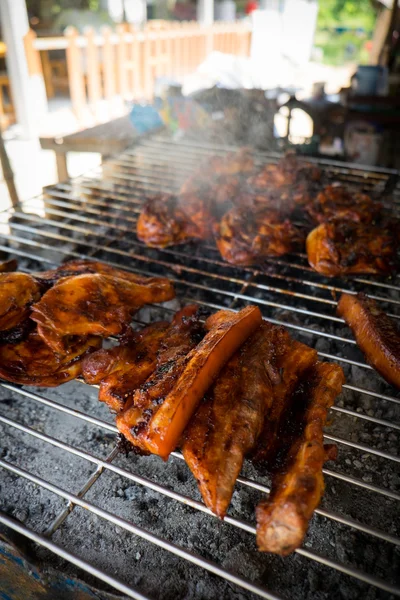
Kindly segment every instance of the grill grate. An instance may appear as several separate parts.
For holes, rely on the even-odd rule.
[[[77,380],[54,390],[34,390],[0,382],[0,430],[4,441],[0,464],[0,481],[8,481],[0,521],[129,597],[246,598],[311,598],[318,589],[322,597],[355,598],[386,598],[400,595],[400,588],[396,586],[396,554],[400,541],[393,518],[400,500],[396,480],[400,396],[365,363],[348,329],[335,313],[336,298],[342,291],[365,291],[396,319],[400,318],[399,278],[386,279],[357,277],[348,280],[323,278],[308,267],[304,253],[269,260],[262,269],[233,267],[223,262],[212,244],[187,245],[161,250],[149,249],[135,238],[135,225],[143,198],[156,190],[175,191],[203,157],[232,148],[177,142],[161,136],[148,139],[84,177],[47,188],[44,194],[0,215],[0,249],[5,257],[18,256],[22,270],[30,271],[55,266],[66,259],[91,257],[147,275],[166,275],[175,281],[179,300],[194,301],[213,309],[228,307],[235,310],[250,302],[257,304],[268,320],[286,326],[295,337],[317,348],[322,359],[339,361],[345,371],[347,380],[324,439],[339,445],[339,458],[332,468],[324,468],[327,489],[322,503],[312,521],[305,545],[288,559],[255,553],[253,509],[257,498],[269,491],[268,479],[248,464],[238,482],[232,508],[222,525],[203,505],[179,453],[175,453],[166,466],[153,457],[123,459],[114,446],[116,429],[105,407],[97,403],[97,390]],[[318,161],[329,174],[383,197],[386,208],[395,214],[400,213],[400,194],[396,172],[382,169],[366,170],[356,165]],[[115,544],[119,537],[123,547],[138,544],[150,567],[139,584],[129,570],[129,562],[101,555],[99,536]],[[32,498],[22,502],[22,513],[9,508],[23,482],[58,502],[53,508],[52,499],[36,520],[31,514]],[[138,328],[154,318],[169,318],[179,305],[175,302],[143,308],[134,319]],[[183,588],[177,594],[176,585],[151,568],[151,552],[164,571],[179,569]],[[49,465],[26,455],[24,444],[35,453],[49,453]],[[273,163],[280,156],[272,153],[259,153],[256,160]],[[145,519],[156,502],[160,523]],[[191,527],[197,525],[204,533],[192,540]],[[193,581],[206,580],[206,588],[193,587]],[[57,456],[60,460],[59,474],[54,469]],[[118,505],[119,489],[126,496]],[[216,540],[212,548],[207,547],[209,538]],[[135,501],[142,494],[146,502]],[[90,521],[84,535],[85,519]]]

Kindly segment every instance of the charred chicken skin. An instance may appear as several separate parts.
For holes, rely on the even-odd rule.
[[[52,351],[35,330],[23,342],[0,345],[0,377],[8,381],[23,385],[30,385],[46,387],[55,387],[80,376],[83,358],[100,347],[102,339],[92,336],[82,339],[76,339],[73,345],[69,347],[68,354],[58,354]]]
[[[179,196],[174,196],[170,194],[159,194],[147,200],[143,207],[137,223],[137,237],[148,246],[162,248],[187,242],[193,239],[206,239],[210,235],[212,220],[210,211],[206,203],[194,194],[186,194]]]
[[[41,292],[39,284],[34,278],[27,274],[15,272],[17,273],[0,273],[0,343],[14,342],[18,341],[25,335],[29,319],[32,304],[40,299]]]
[[[381,374],[385,380],[400,389],[400,330],[395,321],[380,310],[375,301],[360,293],[356,295],[342,294],[338,304],[338,313],[346,322],[353,331],[358,345],[364,354],[369,364]]]
[[[314,220],[320,223],[333,219],[340,220],[348,220],[360,223],[371,223],[379,214],[381,210],[381,205],[373,201],[370,196],[357,192],[353,192],[342,185],[336,184],[331,184],[323,189],[316,197],[315,201],[307,203],[305,209]]]
[[[6,273],[13,272],[17,270],[18,263],[16,259],[11,259],[0,263],[0,273]]]
[[[114,348],[98,350],[83,360],[82,373],[86,382],[92,384],[100,384],[99,395],[99,400],[106,403],[112,411],[118,412],[122,410],[127,400],[139,386],[144,383],[156,368],[157,354],[169,326],[169,322],[156,322],[131,335],[127,341]]]
[[[62,278],[83,274],[99,274],[106,275],[140,284],[141,283],[146,284],[149,278],[121,269],[116,268],[110,265],[97,261],[82,259],[67,261],[55,269],[42,272],[37,272],[33,274],[35,279],[45,286],[49,287],[53,285]]]
[[[132,388],[123,410],[117,417],[116,422],[119,430],[134,447],[144,453],[148,453],[146,446],[140,442],[140,433],[146,426],[155,408],[162,402],[162,398],[171,390],[183,369],[186,362],[186,358],[189,353],[203,337],[205,333],[203,326],[199,318],[199,308],[195,305],[188,305],[176,314],[171,324],[168,328],[160,345],[154,370],[144,382],[136,388]]]
[[[43,295],[40,301],[32,307],[31,317],[38,325],[38,332],[46,343],[56,352],[62,353],[68,350],[67,336],[97,335],[104,337],[121,334],[129,324],[132,313],[145,304],[153,302],[161,302],[172,299],[174,295],[174,289],[169,280],[161,278],[150,278],[144,283],[139,283],[97,273],[79,275],[62,279]]]
[[[379,227],[346,221],[331,221],[320,225],[309,233],[306,242],[307,255],[310,266],[323,275],[334,276],[363,273],[380,274],[390,273],[394,267],[397,244],[396,236],[389,228]]]
[[[264,417],[273,403],[272,386],[269,373],[275,359],[276,349],[285,333],[282,329],[264,322],[223,368],[214,386],[210,389],[185,431],[182,446],[183,456],[197,481],[206,506],[220,518],[224,518],[229,505],[237,478],[241,470],[245,456],[254,447],[263,427]]]
[[[220,222],[215,228],[216,244],[223,258],[230,263],[240,265],[251,265],[256,264],[268,257],[281,255],[293,251],[304,238],[301,232],[288,220],[281,214],[268,209],[264,209],[253,212],[249,212],[247,208],[234,208],[223,216]]]
[[[326,422],[328,409],[332,406],[336,397],[340,393],[344,380],[343,370],[336,364],[317,363],[308,373],[298,391],[298,396],[295,400],[296,404],[306,403],[306,407],[303,416],[303,432],[299,438],[293,442],[286,457],[284,469],[273,478],[272,490],[268,499],[261,502],[256,509],[257,529],[257,543],[259,550],[279,554],[285,557],[301,545],[307,530],[309,521],[324,492],[324,483],[322,469],[327,456],[323,444],[323,428]]]

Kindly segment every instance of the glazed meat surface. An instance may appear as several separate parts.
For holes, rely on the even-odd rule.
[[[221,371],[216,382],[206,395],[184,433],[182,448],[183,456],[197,481],[204,501],[207,507],[222,519],[225,515],[229,505],[237,478],[241,470],[245,456],[255,445],[264,423],[264,417],[272,403],[272,386],[269,374],[269,367],[275,362],[276,348],[281,344],[286,332],[264,321],[259,328],[235,354]]]
[[[119,430],[133,446],[145,453],[149,453],[146,447],[140,440],[140,433],[146,426],[155,408],[160,404],[160,400],[172,389],[187,361],[187,355],[203,337],[205,333],[203,326],[199,318],[199,308],[195,305],[188,305],[176,314],[164,337],[161,342],[154,371],[136,390],[132,389],[123,410],[117,417],[116,422]]]
[[[27,274],[15,272],[16,273],[0,273],[0,342],[7,342],[18,341],[25,333],[29,318],[32,304],[36,302],[40,299],[41,292],[39,284],[34,278]]]
[[[103,274],[135,283],[145,283],[149,278],[121,269],[117,268],[102,262],[82,259],[65,262],[55,269],[42,272],[33,273],[34,278],[41,283],[49,287],[53,285],[62,278],[83,274]]]
[[[46,343],[56,352],[67,352],[68,346],[65,340],[67,336],[74,336],[97,335],[104,337],[121,334],[129,324],[132,314],[145,304],[153,302],[161,302],[172,299],[174,295],[173,285],[165,278],[150,278],[144,283],[138,283],[95,273],[79,275],[62,279],[46,292],[38,303],[33,306],[31,318],[38,324],[38,332]]]
[[[188,341],[192,344],[193,336],[189,334],[189,340],[185,339],[183,347],[179,343],[180,331],[178,330],[178,342],[164,355],[160,352],[159,363],[155,372],[149,379],[134,395],[132,403],[137,412],[138,423],[134,432],[134,445],[167,459],[171,451],[175,449],[185,428],[205,393],[212,384],[224,365],[242,344],[261,324],[261,313],[257,307],[248,307],[237,313],[223,311],[212,319],[211,324],[206,322],[207,335],[188,352]],[[167,339],[169,345],[172,336],[168,334]]]
[[[307,255],[310,266],[323,275],[332,276],[363,273],[382,274],[391,272],[394,267],[397,244],[396,235],[388,228],[359,224],[348,221],[331,221],[320,225],[309,233],[306,242]]]
[[[267,412],[262,433],[259,438],[257,447],[253,455],[254,462],[270,465],[273,463],[281,444],[279,432],[293,403],[293,394],[302,377],[317,361],[317,351],[293,339],[286,333],[279,345],[275,360],[274,367],[270,375],[273,386],[273,403]]]
[[[381,210],[381,205],[371,199],[371,197],[365,194],[353,191],[342,185],[332,184],[325,187],[316,197],[315,201],[307,203],[305,209],[314,220],[320,223],[333,219],[342,220],[348,220],[361,223],[371,223],[379,214]]]
[[[100,384],[99,395],[99,400],[106,403],[112,411],[118,412],[122,410],[127,400],[139,386],[144,383],[156,368],[157,354],[169,326],[169,322],[156,322],[135,333],[131,334],[128,340],[116,347],[108,349],[101,349],[88,356],[83,362],[82,373],[86,382],[92,384]]]
[[[291,444],[283,468],[274,476],[270,497],[259,504],[256,510],[257,528],[257,543],[259,550],[279,554],[285,557],[301,545],[307,530],[309,521],[324,492],[324,483],[322,470],[326,455],[323,443],[323,428],[326,422],[328,409],[332,406],[336,397],[340,393],[344,380],[343,371],[337,364],[317,363],[308,373],[298,390],[295,405],[305,405],[305,410],[302,414],[303,430],[302,435]]]
[[[298,159],[294,153],[289,152],[276,164],[267,164],[253,176],[248,181],[257,188],[279,187],[297,184],[300,180],[319,181],[321,177],[321,170],[316,166],[310,163]]]
[[[193,194],[187,194],[179,196],[174,196],[170,194],[160,194],[146,200],[137,223],[137,237],[149,246],[162,248],[183,243],[193,239],[205,239],[210,235],[211,217],[207,204]]]
[[[46,387],[54,387],[78,377],[81,372],[83,358],[101,346],[101,338],[91,336],[85,339],[77,339],[72,346],[68,348],[68,354],[58,354],[52,351],[35,330],[23,342],[0,345],[0,377],[8,381],[23,385],[30,385]]]
[[[16,271],[18,264],[17,260],[15,259],[11,259],[0,263],[0,273],[7,273]]]
[[[375,301],[362,294],[353,295],[349,294],[342,294],[338,304],[338,313],[346,322],[353,331],[358,345],[364,354],[368,362],[372,366],[390,383],[400,389],[400,330],[396,322],[379,309]]]
[[[304,238],[300,230],[281,214],[267,208],[250,213],[247,208],[234,208],[223,216],[220,222],[215,228],[216,243],[222,257],[229,263],[240,265],[252,265],[260,262],[267,257],[280,256],[294,250]]]

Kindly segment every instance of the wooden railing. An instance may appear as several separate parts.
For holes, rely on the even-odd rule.
[[[195,22],[180,23],[173,22],[139,31],[122,26],[118,26],[115,31],[105,27],[99,35],[89,28],[82,36],[73,28],[68,28],[64,36],[55,38],[37,38],[33,32],[28,33],[25,45],[28,57],[56,49],[65,49],[67,66],[69,90],[74,111],[79,120],[83,120],[88,108],[96,118],[105,100],[112,106],[118,106],[118,100],[152,100],[154,93],[154,87],[156,79],[163,76],[180,80],[186,75],[193,72],[212,50],[248,57],[252,32],[247,24],[237,23],[217,23],[209,27],[204,27]]]

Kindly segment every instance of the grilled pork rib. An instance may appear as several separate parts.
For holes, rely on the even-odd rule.
[[[358,345],[363,352],[368,362],[372,366],[390,383],[400,389],[400,331],[395,321],[378,309],[376,302],[362,294],[354,295],[343,293],[338,304],[338,313],[346,322],[353,331]]]

